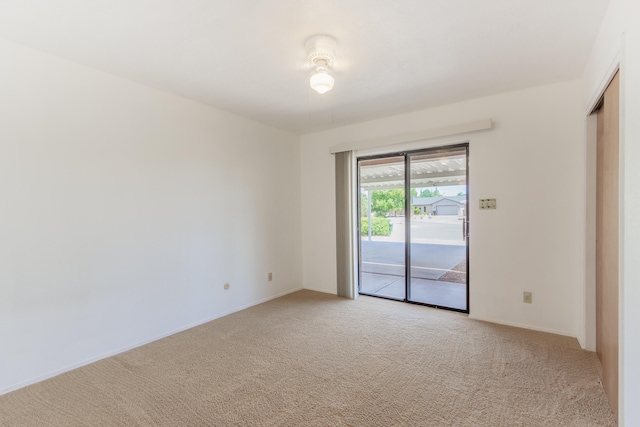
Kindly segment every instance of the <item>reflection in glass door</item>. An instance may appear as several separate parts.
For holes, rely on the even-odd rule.
[[[467,202],[468,144],[456,146],[358,159],[360,252],[359,257],[359,293],[468,312],[468,278],[467,269],[468,247],[468,215]]]

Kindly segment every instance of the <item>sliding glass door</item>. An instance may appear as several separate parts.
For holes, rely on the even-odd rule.
[[[359,253],[359,293],[468,312],[468,279],[467,268],[468,246],[468,211],[467,206],[468,144],[358,159],[360,248]]]
[[[400,300],[406,300],[406,271],[405,208],[405,156],[394,156],[359,161],[360,183],[366,185],[359,190],[360,268],[360,292]]]

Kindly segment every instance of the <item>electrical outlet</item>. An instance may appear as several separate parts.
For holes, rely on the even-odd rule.
[[[268,281],[272,281],[273,279],[273,277],[272,272],[269,272],[268,275]]]
[[[523,302],[531,304],[532,302],[532,292],[524,292],[523,295]]]
[[[224,289],[227,290],[229,290],[230,286],[230,285],[229,283],[225,283],[224,285]]]

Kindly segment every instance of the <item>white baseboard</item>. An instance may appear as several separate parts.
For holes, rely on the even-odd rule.
[[[337,291],[327,291],[326,289],[322,289],[311,287],[306,287],[306,286],[301,289],[307,290],[324,293],[327,294],[333,295],[337,295]]]
[[[13,385],[8,386],[0,391],[0,396],[19,389],[42,381],[95,362],[127,351],[150,343],[203,324],[272,300],[304,289],[300,287],[264,298],[255,302],[243,305],[235,308],[231,310],[219,313],[213,316],[208,317],[159,335],[149,339],[140,341],[133,344],[129,345],[68,365],[64,367]]]
[[[480,316],[476,316],[469,314],[468,317],[470,319],[482,321],[520,328],[532,330],[560,335],[569,337],[574,338],[579,341],[575,334],[570,332],[541,327],[513,322],[506,321]]]

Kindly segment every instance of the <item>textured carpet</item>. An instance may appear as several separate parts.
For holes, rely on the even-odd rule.
[[[302,291],[254,307],[22,389],[0,396],[0,426],[15,426],[343,426],[615,426],[615,422],[599,381],[596,355],[579,349],[576,339],[470,320],[461,314],[368,297],[351,301],[309,291]]]

